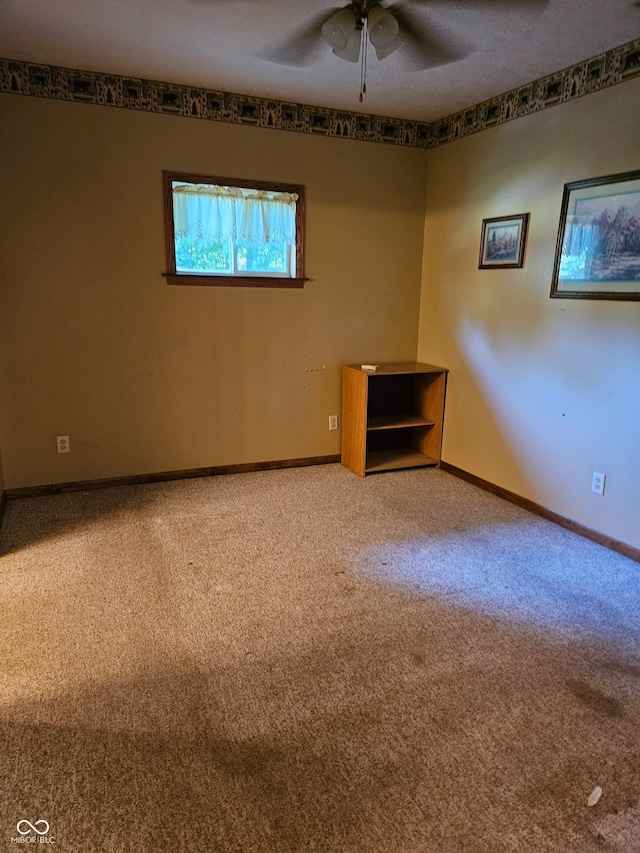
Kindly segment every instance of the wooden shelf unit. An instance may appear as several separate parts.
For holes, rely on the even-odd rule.
[[[371,473],[415,467],[435,466],[440,464],[447,372],[445,368],[419,363],[380,364],[375,372],[364,370],[360,365],[344,365],[343,371],[342,418],[342,464],[361,476]]]

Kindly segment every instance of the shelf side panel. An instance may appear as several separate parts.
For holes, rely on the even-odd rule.
[[[420,452],[439,461],[441,457],[446,382],[447,376],[446,371],[441,373],[425,374],[416,377],[415,394],[415,412],[425,418],[431,419],[434,423],[433,428],[427,431],[416,431],[414,447]]]
[[[342,451],[341,460],[343,465],[363,477],[365,472],[367,410],[367,375],[348,366],[343,366],[342,412],[342,434],[341,447]]]

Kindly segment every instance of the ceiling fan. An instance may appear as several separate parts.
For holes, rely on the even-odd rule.
[[[453,33],[449,25],[443,23],[443,6],[449,6],[463,13],[467,12],[490,15],[504,11],[523,11],[542,12],[551,0],[401,0],[388,4],[382,0],[351,0],[344,6],[324,9],[287,35],[260,57],[276,64],[295,66],[310,65],[318,56],[318,48],[326,43],[332,48],[333,54],[344,60],[360,64],[360,102],[366,89],[366,69],[368,45],[372,46],[379,61],[401,49],[399,64],[406,70],[416,71],[456,62],[475,52],[476,48],[465,39]],[[197,3],[210,3],[214,0],[191,0]],[[495,25],[498,30],[504,25],[497,19]],[[440,16],[430,14],[439,6]],[[235,0],[215,0],[219,4]],[[411,7],[417,7],[421,10],[418,15]],[[256,3],[265,0],[243,0]]]
[[[399,34],[400,22],[391,10],[382,6],[380,0],[352,0],[348,5],[331,13],[321,26],[322,36],[332,48],[335,55],[345,60],[355,62],[359,60],[363,36],[368,36],[379,60],[384,58],[403,44]]]
[[[270,61],[287,65],[306,65],[315,57],[318,45],[325,41],[337,57],[352,62],[362,61],[369,42],[381,61],[402,47],[405,69],[414,71],[459,61],[474,52],[474,47],[434,19],[429,21],[425,16],[429,14],[429,6],[443,6],[440,0],[413,0],[383,6],[382,0],[352,0],[344,6],[325,10],[306,22],[263,56]],[[463,10],[472,10],[490,13],[513,8],[541,11],[548,5],[549,0],[451,0],[451,5]],[[411,6],[425,9],[419,16],[410,10]]]

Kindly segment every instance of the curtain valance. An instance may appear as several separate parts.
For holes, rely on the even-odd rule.
[[[297,195],[293,193],[278,192],[226,186],[173,183],[174,224],[176,237],[190,236],[196,239],[209,238],[217,241],[228,239],[262,243],[280,243],[295,244],[295,219]]]

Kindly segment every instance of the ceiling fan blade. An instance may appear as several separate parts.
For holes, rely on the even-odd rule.
[[[221,5],[229,5],[234,2],[237,2],[237,0],[190,0],[190,2],[196,5],[206,5],[210,6]],[[241,0],[241,2],[248,3],[254,3],[261,2],[261,0]]]
[[[399,36],[403,43],[404,65],[410,70],[419,70],[443,65],[459,61],[473,52],[473,47],[456,38],[449,32],[435,25],[426,26],[404,7],[394,6],[388,8],[399,22],[400,28]]]
[[[529,8],[543,10],[549,5],[549,0],[455,0],[456,7],[465,7],[469,9],[490,8],[492,7],[498,9],[509,7],[514,8]],[[433,0],[411,0],[413,5],[424,6],[433,5]]]
[[[341,7],[333,7],[324,11],[309,19],[285,38],[261,55],[261,58],[271,62],[284,65],[299,66],[309,65],[314,62],[316,58],[314,54],[318,46],[323,45],[327,46],[322,34],[322,25]]]

